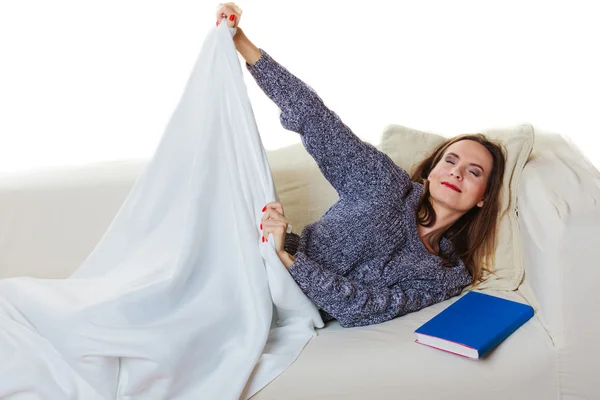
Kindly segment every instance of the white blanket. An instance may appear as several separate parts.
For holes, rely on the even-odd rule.
[[[259,226],[264,204],[277,198],[266,156],[256,125],[243,79],[240,63],[226,23],[208,33],[183,95],[152,158],[97,246],[70,279],[54,280],[15,278],[0,280],[0,397],[15,399],[244,399],[253,395],[290,365],[323,323],[315,307],[300,290],[276,256],[272,234],[268,243],[261,243]]]

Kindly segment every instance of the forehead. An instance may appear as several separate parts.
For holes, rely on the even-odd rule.
[[[454,153],[457,155],[463,160],[470,163],[475,163],[481,165],[487,172],[491,169],[493,162],[492,154],[481,144],[472,140],[462,140],[452,144],[446,149],[445,154]]]

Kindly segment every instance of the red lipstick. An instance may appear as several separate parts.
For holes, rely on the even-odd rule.
[[[448,182],[442,182],[442,186],[443,185],[447,187],[460,193],[461,191],[458,187]]]

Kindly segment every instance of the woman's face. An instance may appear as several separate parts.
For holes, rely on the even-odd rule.
[[[487,182],[493,166],[493,159],[491,154],[483,145],[471,140],[462,140],[449,146],[438,163],[428,176],[430,195],[434,202],[450,210],[465,213],[475,206],[482,207],[484,203],[484,194],[486,190]]]

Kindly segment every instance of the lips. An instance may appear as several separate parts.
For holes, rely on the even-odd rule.
[[[456,186],[448,182],[442,182],[442,186],[443,185],[457,192],[461,193],[461,190]]]

